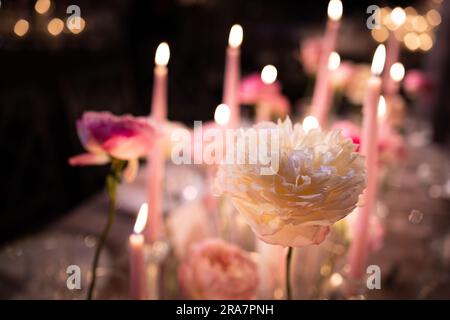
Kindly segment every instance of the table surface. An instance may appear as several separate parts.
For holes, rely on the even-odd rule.
[[[421,145],[412,141],[409,147],[409,156],[407,161],[388,171],[380,196],[387,209],[385,218],[386,230],[383,247],[369,256],[369,263],[379,265],[382,272],[382,290],[369,290],[366,296],[370,299],[398,298],[403,299],[450,298],[450,212],[449,208],[450,180],[450,156],[442,149],[431,144]],[[95,196],[67,215],[41,232],[24,238],[9,244],[0,249],[0,299],[83,299],[88,285],[89,268],[93,254],[95,237],[101,231],[106,219],[108,203],[106,195],[102,193]],[[101,260],[98,289],[96,298],[113,299],[128,299],[128,257],[127,240],[134,222],[134,216],[129,214],[125,208],[119,208],[117,216]],[[66,268],[70,265],[78,265],[81,270],[81,290],[68,290],[66,283],[67,277]]]

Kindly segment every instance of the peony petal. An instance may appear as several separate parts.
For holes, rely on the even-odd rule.
[[[107,164],[110,160],[109,156],[107,154],[103,153],[96,153],[98,154],[90,153],[85,153],[69,158],[69,164],[72,166],[76,166],[97,165],[102,165]]]
[[[133,159],[129,160],[127,165],[123,173],[124,178],[127,183],[132,183],[135,179],[137,175],[139,167],[139,160],[137,159]]]
[[[306,226],[303,224],[297,225],[286,224],[280,231],[272,235],[264,235],[258,234],[258,237],[263,241],[270,244],[277,245],[287,246],[292,247],[301,247],[316,244],[316,245],[321,243],[325,240],[327,235],[329,234],[330,228],[329,226]]]

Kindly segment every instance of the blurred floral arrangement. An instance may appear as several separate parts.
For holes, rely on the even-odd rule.
[[[205,123],[201,133],[167,120],[167,65],[171,54],[165,42],[158,47],[155,60],[152,112],[150,117],[115,116],[109,113],[86,112],[76,125],[82,145],[89,152],[69,159],[70,165],[99,165],[111,163],[111,172],[107,177],[106,184],[111,203],[109,219],[95,253],[89,299],[93,296],[98,259],[114,218],[116,189],[122,178],[130,182],[136,177],[140,157],[147,157],[148,213],[138,215],[134,232],[130,240],[130,267],[131,297],[137,299],[177,298],[202,299],[272,299],[352,297],[360,288],[354,288],[352,280],[365,278],[361,271],[365,264],[368,253],[381,248],[384,234],[383,220],[377,214],[377,189],[383,182],[383,170],[390,170],[407,157],[408,153],[402,134],[407,102],[399,91],[402,86],[410,99],[431,95],[434,81],[417,69],[406,72],[391,44],[377,48],[371,65],[342,61],[334,50],[342,11],[342,1],[331,0],[328,9],[329,19],[324,37],[305,38],[300,45],[299,59],[312,84],[304,97],[308,104],[300,106],[304,121],[291,121],[292,106],[284,95],[273,64],[240,79],[239,59],[243,33],[242,27],[235,25],[230,32],[225,70],[223,103],[217,107],[214,122]],[[203,201],[177,207],[164,217],[162,191],[166,161],[177,153],[200,167],[206,192]],[[261,175],[263,164],[256,161],[251,147],[241,146],[236,150],[225,147],[223,133],[231,129],[238,133],[230,140],[235,143],[247,128],[254,131],[254,146],[268,150],[277,145],[278,166],[271,174]],[[220,158],[220,163],[208,164],[195,160],[203,157],[205,150],[214,149],[214,155]],[[255,119],[241,119],[240,105],[251,106],[255,111]],[[174,135],[184,136],[183,153],[173,139]],[[243,161],[225,162],[241,151]],[[405,10],[405,21],[411,20],[409,11]],[[293,292],[293,278],[300,293]],[[402,23],[390,31],[408,27]],[[428,12],[427,19],[437,18],[435,14]],[[383,9],[381,14],[384,23],[387,10]],[[161,244],[171,249],[167,253]],[[184,177],[170,176],[177,180]]]

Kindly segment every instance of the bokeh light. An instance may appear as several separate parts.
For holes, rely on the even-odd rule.
[[[14,32],[17,36],[21,37],[23,36],[27,33],[29,29],[29,25],[28,21],[24,19],[19,19],[14,26]]]
[[[56,36],[60,34],[63,31],[64,27],[64,23],[61,19],[57,18],[53,18],[48,24],[47,28],[49,33],[54,36]]]

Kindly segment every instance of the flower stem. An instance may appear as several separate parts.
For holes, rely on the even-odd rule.
[[[111,172],[107,175],[106,180],[106,187],[110,200],[109,212],[108,217],[107,224],[103,230],[95,250],[94,258],[92,266],[92,278],[89,286],[87,298],[88,300],[92,300],[97,276],[97,269],[101,253],[115,219],[116,205],[116,201],[117,187],[120,182],[121,174],[123,170],[125,165],[125,161],[113,159],[111,166]]]
[[[293,251],[293,249],[292,247],[288,247],[288,250],[286,258],[286,299],[288,300],[292,300],[291,280],[291,263]]]

